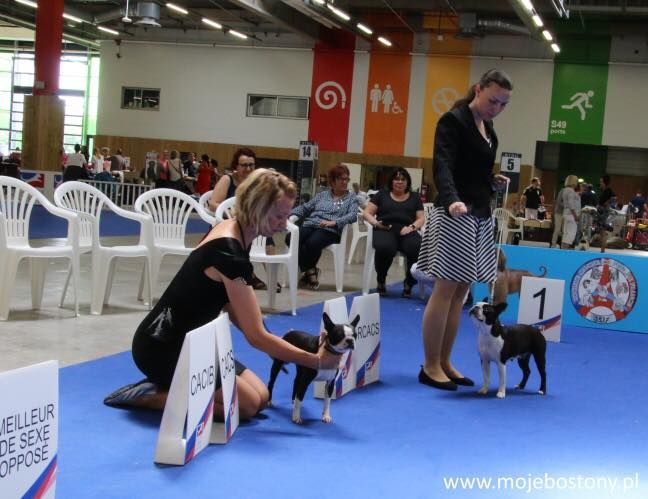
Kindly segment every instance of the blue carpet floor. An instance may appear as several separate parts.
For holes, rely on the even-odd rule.
[[[64,498],[215,498],[333,498],[539,497],[550,498],[648,497],[646,449],[648,442],[648,388],[645,365],[648,335],[570,327],[563,330],[563,342],[547,346],[548,396],[535,395],[540,380],[534,366],[527,392],[509,391],[505,400],[476,395],[476,388],[463,388],[458,392],[443,392],[419,385],[415,380],[422,359],[420,330],[423,302],[390,297],[381,300],[382,328],[381,381],[332,402],[333,424],[320,423],[321,402],[308,394],[302,412],[307,422],[301,427],[290,423],[290,393],[293,375],[280,375],[274,395],[275,407],[250,423],[242,424],[227,446],[210,446],[185,467],[160,466],[153,463],[160,413],[118,410],[102,406],[102,398],[117,387],[141,378],[128,352],[61,369],[61,419],[57,496]],[[455,363],[468,376],[481,381],[474,329],[464,316],[455,351]],[[277,334],[293,327],[313,331],[319,326],[321,305],[300,309],[297,317],[280,315],[268,317],[267,324]],[[270,359],[247,345],[239,331],[233,331],[236,355],[264,379],[268,378]],[[444,480],[455,477],[492,479],[488,490],[461,488],[450,490]],[[520,373],[517,365],[509,364],[509,388],[519,381]],[[597,479],[611,479],[607,488]]]
[[[66,237],[67,233],[67,221],[51,214],[39,205],[35,205],[30,219],[29,234],[30,239],[51,238],[57,238]],[[100,232],[101,236],[130,236],[139,234],[140,226],[138,222],[121,217],[109,210],[106,210],[102,213],[100,225]],[[200,219],[191,218],[188,223],[187,233],[205,233],[210,226]]]

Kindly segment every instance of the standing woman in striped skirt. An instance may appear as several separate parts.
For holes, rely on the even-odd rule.
[[[513,86],[508,76],[500,71],[493,69],[486,72],[470,90],[466,97],[456,102],[451,110],[441,117],[436,127],[433,167],[434,179],[438,192],[432,217],[425,229],[417,268],[435,279],[435,286],[424,313],[422,326],[425,362],[419,374],[419,382],[439,389],[456,390],[458,385],[471,386],[475,383],[460,373],[452,364],[450,358],[457,332],[465,295],[473,282],[493,282],[496,277],[496,250],[493,233],[490,204],[494,190],[506,185],[507,177],[492,174],[498,141],[491,121],[504,109],[510,98]]]

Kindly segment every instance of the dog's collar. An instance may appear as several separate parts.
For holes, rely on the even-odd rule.
[[[332,354],[341,355],[341,352],[339,352],[332,347],[331,346],[328,342],[325,342],[324,346],[325,350]]]

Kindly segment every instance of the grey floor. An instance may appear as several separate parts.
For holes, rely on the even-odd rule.
[[[11,300],[9,320],[0,322],[0,337],[2,344],[0,351],[0,372],[56,358],[62,366],[90,360],[130,349],[133,333],[147,312],[147,308],[136,297],[141,267],[141,263],[129,259],[119,260],[109,304],[105,306],[102,316],[89,315],[90,274],[90,258],[85,254],[81,262],[80,316],[75,318],[74,314],[71,288],[63,308],[57,307],[67,270],[66,262],[52,260],[48,269],[42,306],[40,310],[32,310],[29,265],[25,262],[21,263]],[[319,265],[322,270],[320,278],[321,286],[319,290],[298,289],[298,306],[306,306],[339,296],[334,287],[333,261],[330,252],[325,251]],[[163,262],[155,296],[160,296],[183,261],[183,257],[167,256]],[[345,265],[344,294],[361,291],[362,262]],[[286,290],[278,295],[275,310],[266,309],[267,291],[256,291],[263,313],[274,313],[290,309],[289,295]],[[395,260],[388,277],[388,283],[403,281],[404,269]],[[107,238],[106,244],[127,244],[135,241],[135,237]],[[648,252],[609,250],[609,253],[637,254],[648,257]],[[360,260],[364,257],[364,243],[362,239],[356,252],[356,257]],[[196,244],[202,235],[193,235],[188,237],[189,244]],[[255,265],[257,274],[263,279],[266,275],[261,265]],[[35,245],[51,241],[39,240]],[[416,291],[412,299],[418,299]],[[541,247],[547,244],[533,244]],[[599,252],[594,247],[590,251]]]

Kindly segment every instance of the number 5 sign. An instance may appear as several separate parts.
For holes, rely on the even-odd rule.
[[[564,284],[564,280],[529,277],[525,276],[522,280],[518,314],[518,324],[531,324],[540,328],[548,341],[559,342],[561,333]]]
[[[518,153],[502,152],[501,157],[500,168],[500,172],[505,173],[520,173],[521,163],[521,159],[522,155]]]

